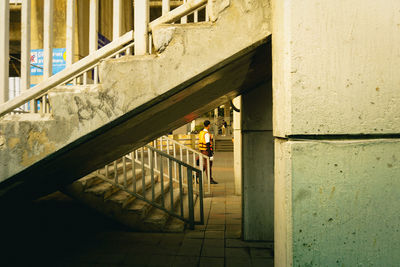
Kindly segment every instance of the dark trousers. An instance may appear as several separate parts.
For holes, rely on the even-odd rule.
[[[206,171],[207,169],[207,160],[203,160],[203,171]],[[213,176],[212,175],[212,167],[213,163],[214,162],[210,161],[210,174],[211,180]],[[200,151],[200,152],[205,155],[208,156],[208,152],[203,150]],[[199,158],[196,158],[196,162],[198,166],[200,165],[200,161]],[[205,172],[206,174],[207,176],[207,172]]]

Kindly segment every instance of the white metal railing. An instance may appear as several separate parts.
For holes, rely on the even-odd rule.
[[[188,223],[193,230],[195,224],[204,224],[203,198],[202,179],[202,172],[197,168],[151,146],[147,145],[132,152],[96,171],[96,176],[107,182],[139,199],[144,201],[155,207],[160,209]],[[198,205],[200,218],[196,220],[195,215],[195,203],[198,195],[200,204]],[[178,176],[173,177],[172,165],[177,165],[179,170]],[[196,182],[194,176],[199,177],[199,184],[198,189],[195,188]],[[188,202],[184,203],[184,195],[187,195]]]
[[[90,0],[89,11],[89,55],[74,63],[74,57],[76,9],[77,0],[67,0],[66,17],[66,69],[52,76],[53,48],[53,11],[54,0],[44,0],[43,11],[43,27],[44,32],[43,39],[43,81],[31,88],[30,66],[31,36],[31,0],[21,0],[21,23],[21,95],[9,101],[8,90],[9,86],[8,81],[9,36],[10,14],[10,0],[0,1],[0,117],[29,102],[30,112],[50,112],[47,93],[53,88],[60,85],[94,84],[98,83],[98,65],[100,60],[112,57],[118,57],[122,55],[142,55],[152,53],[152,30],[158,25],[166,23],[184,23],[191,22],[195,23],[201,21],[200,12],[204,13],[203,21],[208,21],[207,0],[184,0],[180,1],[162,0],[159,7],[162,11],[162,16],[149,23],[149,11],[151,0],[134,0],[134,32],[130,31],[124,34],[122,32],[122,0],[113,0],[113,41],[97,51],[98,31],[98,21],[106,18],[99,18],[99,0]],[[177,7],[170,11],[172,5]]]
[[[166,136],[163,136],[153,141],[146,147],[135,150],[124,156],[130,161],[139,165],[147,169],[152,169],[155,173],[159,174],[162,172],[160,162],[157,161],[157,157],[153,156],[153,157],[150,156],[151,152],[149,146],[169,155],[173,158],[193,167],[201,169],[203,179],[202,180],[206,188],[203,192],[205,196],[211,196],[210,175],[210,158],[196,150],[188,147],[175,140],[172,139]],[[172,172],[170,173],[165,173],[164,176],[169,179],[170,178],[175,182],[179,182],[179,167],[177,162],[173,162],[172,167],[168,161],[166,169],[171,168]],[[197,181],[193,186],[194,192],[199,192],[197,177],[192,178]],[[184,179],[183,186],[186,187],[188,186],[185,181],[187,180],[186,173],[183,172]],[[208,166],[204,170],[204,163]],[[107,169],[108,164],[106,167],[106,173],[108,173]],[[154,163],[150,162],[154,158]]]
[[[174,157],[187,164],[197,168],[200,168],[202,171],[203,182],[206,183],[206,190],[204,191],[205,195],[211,195],[211,191],[210,166],[210,158],[198,151],[186,146],[179,142],[166,136],[163,136],[150,143],[151,146]],[[178,175],[179,169],[175,163],[173,169],[173,173],[175,180]],[[203,168],[205,162],[206,164],[206,169]],[[194,188],[196,191],[196,184]]]

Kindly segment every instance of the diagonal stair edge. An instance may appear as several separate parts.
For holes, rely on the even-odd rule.
[[[101,167],[102,163],[98,163],[92,166],[90,170],[86,170],[85,173],[77,173],[72,176],[70,175],[57,180],[50,181],[48,178],[55,175],[60,175],[60,171],[57,171],[57,168],[52,168],[52,161],[60,157],[61,158],[78,147],[92,140],[103,133],[112,129],[124,123],[131,118],[142,114],[147,110],[178,94],[190,86],[206,77],[218,72],[243,57],[251,55],[262,46],[260,50],[265,52],[265,45],[270,43],[270,35],[243,49],[235,54],[231,57],[226,59],[197,75],[179,85],[174,88],[144,104],[137,107],[107,124],[102,126],[88,134],[79,138],[71,143],[54,152],[20,172],[16,174],[0,184],[0,197],[7,198],[15,193],[15,195],[23,195],[28,198],[37,196],[55,189],[55,187],[68,183],[85,175],[95,169]],[[31,192],[31,196],[23,194],[26,191],[21,188],[29,188],[34,183],[43,183],[44,186],[34,192]],[[251,86],[254,87],[268,79],[270,73]],[[24,178],[32,175],[36,176],[41,173],[42,174],[46,173],[45,178],[37,177],[25,180]],[[147,143],[144,139],[137,146]],[[120,157],[126,152],[120,152]],[[236,91],[232,96],[239,94]],[[266,67],[265,72],[268,72],[268,67]],[[252,88],[241,88],[241,90],[246,89]]]

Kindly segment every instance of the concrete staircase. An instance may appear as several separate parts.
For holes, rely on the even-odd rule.
[[[94,172],[76,181],[70,185],[63,187],[61,191],[90,207],[107,216],[114,219],[136,231],[149,232],[182,232],[185,228],[185,223],[181,220],[170,215],[166,212],[153,206],[149,203],[139,199],[131,194],[117,187],[103,179],[104,175],[104,169]],[[160,176],[155,174],[155,202],[160,203],[162,198],[164,198],[166,210],[172,209],[178,212],[180,201],[183,201],[184,214],[187,214],[188,210],[186,203],[188,203],[186,192],[181,199],[178,186],[174,183],[171,189],[168,181],[164,181],[163,189],[164,193],[162,195]],[[136,171],[136,189],[138,194],[145,195],[148,200],[152,198],[151,178],[150,175],[142,175],[142,170],[138,168]],[[118,182],[122,185],[124,181],[123,177],[122,164],[118,164],[117,169]],[[133,178],[132,171],[128,171],[126,182],[127,186],[133,186]],[[112,170],[108,174],[113,177],[115,174],[112,164],[108,165]],[[173,191],[173,200],[171,204],[171,190]],[[143,189],[143,178],[145,181],[145,186]],[[196,202],[197,197],[193,198]]]
[[[233,144],[232,137],[223,138],[221,137],[217,137],[219,138],[215,140],[215,151],[220,152],[232,152],[234,147],[233,148]]]
[[[85,176],[85,179],[72,187],[94,201],[98,205],[105,203],[125,209],[132,206],[123,203],[137,202],[109,188],[93,175],[86,176],[108,163],[170,131],[185,124],[246,91],[250,90],[271,79],[270,12],[269,2],[240,0],[210,1],[210,21],[196,24],[160,24],[151,28],[154,48],[153,54],[101,59],[95,64],[99,74],[99,84],[50,87],[58,74],[44,81],[44,88],[52,88],[47,91],[39,91],[33,95],[38,98],[45,93],[50,106],[49,113],[8,114],[0,118],[0,204],[7,205],[16,201],[36,198],[52,192]],[[133,45],[132,33],[126,33],[121,40],[126,38],[126,44]],[[140,213],[144,219],[151,215],[149,207],[147,211]],[[0,107],[3,111],[13,105],[5,103]],[[110,215],[113,211],[108,206],[103,208]]]

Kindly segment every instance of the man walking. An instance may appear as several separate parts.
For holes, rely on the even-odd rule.
[[[210,121],[205,119],[204,124],[204,128],[199,134],[199,149],[201,153],[210,157],[210,183],[213,184],[217,184],[219,183],[215,181],[212,176],[213,155],[213,152],[212,139],[209,131],[210,125]],[[203,170],[207,170],[207,161],[205,160],[204,159]]]

